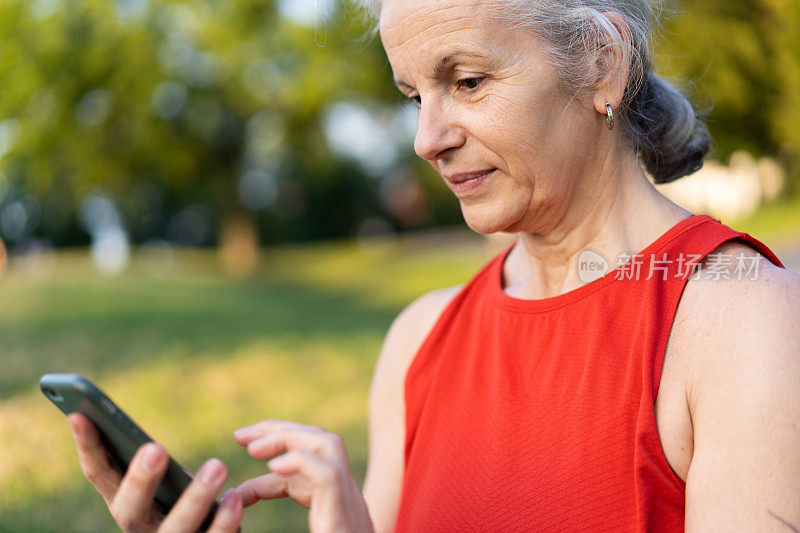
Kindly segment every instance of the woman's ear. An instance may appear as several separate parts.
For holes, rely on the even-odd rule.
[[[603,12],[598,23],[598,42],[596,43],[595,84],[593,104],[598,113],[606,115],[606,102],[610,103],[613,109],[617,108],[621,102],[626,88],[630,71],[630,57],[632,46],[632,36],[627,22],[623,16],[615,12]]]

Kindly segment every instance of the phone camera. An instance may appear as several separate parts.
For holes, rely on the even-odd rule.
[[[57,401],[63,401],[63,397],[51,387],[45,386],[46,387],[42,387],[43,392],[49,397],[54,400]]]

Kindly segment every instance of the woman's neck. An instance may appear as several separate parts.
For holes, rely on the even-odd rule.
[[[692,214],[663,196],[646,178],[635,160],[619,172],[600,172],[595,184],[587,184],[576,191],[563,213],[553,214],[547,230],[532,232],[518,232],[518,241],[504,265],[503,271],[504,289],[509,295],[526,299],[538,299],[560,295],[591,281],[578,270],[578,259],[583,251],[590,250],[602,256],[611,270],[617,267],[620,254],[637,254],[682,219]],[[604,170],[616,165],[604,165]]]

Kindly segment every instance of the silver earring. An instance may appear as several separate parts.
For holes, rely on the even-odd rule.
[[[614,127],[614,118],[613,111],[612,107],[610,103],[606,102],[605,107],[606,105],[606,120],[608,127],[609,130],[612,130]]]

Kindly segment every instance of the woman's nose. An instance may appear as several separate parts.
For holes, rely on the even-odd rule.
[[[434,105],[434,101],[427,105],[424,101],[419,110],[418,128],[414,143],[414,149],[418,156],[429,161],[440,159],[449,149],[459,147],[465,143],[465,131],[455,123],[450,115],[439,105]]]

